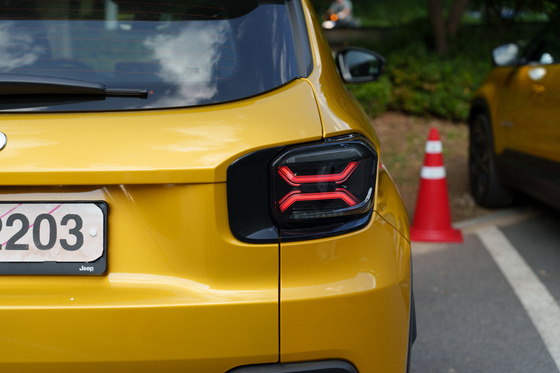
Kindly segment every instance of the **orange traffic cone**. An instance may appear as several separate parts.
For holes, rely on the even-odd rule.
[[[442,153],[442,146],[437,129],[431,127],[425,150],[425,156],[424,165],[421,171],[421,179],[413,222],[410,231],[412,241],[443,242],[463,242],[462,232],[452,228],[446,181],[446,175]]]

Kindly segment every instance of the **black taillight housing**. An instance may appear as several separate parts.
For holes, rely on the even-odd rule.
[[[346,140],[336,139],[319,144],[306,145],[288,150],[275,159],[271,165],[272,211],[274,221],[281,227],[288,229],[311,227],[347,220],[370,211],[373,204],[377,162],[377,156],[372,147],[362,138],[351,138]]]
[[[358,135],[348,135],[340,137],[328,139],[321,142],[283,148],[272,148],[250,154],[233,163],[228,169],[228,211],[231,230],[238,239],[247,242],[265,242],[302,240],[325,237],[349,232],[360,228],[367,224],[371,216],[374,200],[378,158],[375,149],[368,140]]]

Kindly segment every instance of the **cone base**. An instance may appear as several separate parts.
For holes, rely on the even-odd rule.
[[[411,226],[410,231],[411,241],[432,242],[443,242],[456,243],[463,242],[462,232],[459,230],[451,228],[442,230],[422,230],[412,227]]]

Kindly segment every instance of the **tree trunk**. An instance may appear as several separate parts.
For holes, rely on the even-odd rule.
[[[450,38],[454,39],[457,35],[457,31],[460,23],[461,18],[465,10],[469,0],[455,0],[450,10],[448,17],[448,30]]]
[[[446,34],[445,23],[443,18],[443,14],[440,0],[428,0],[428,7],[431,25],[432,25],[432,30],[434,34],[436,52],[439,54],[444,54],[448,49]]]

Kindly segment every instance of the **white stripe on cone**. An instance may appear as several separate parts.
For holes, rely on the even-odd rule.
[[[425,152],[429,154],[438,154],[442,153],[443,150],[441,141],[435,141],[431,140],[433,141],[427,141],[426,143]]]
[[[431,166],[423,166],[421,170],[421,178],[431,180],[435,180],[444,179],[446,176],[445,166],[439,166],[435,167]]]

